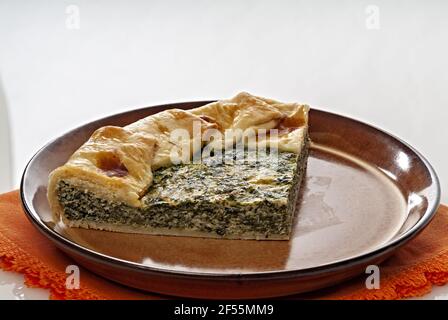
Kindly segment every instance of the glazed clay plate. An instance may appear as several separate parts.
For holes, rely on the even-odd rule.
[[[227,240],[115,233],[104,231],[69,228],[60,223],[53,224],[46,196],[48,175],[52,170],[66,162],[69,156],[98,128],[105,125],[123,125],[168,108],[194,108],[210,102],[204,101],[149,107],[108,117],[77,128],[48,144],[31,159],[23,175],[21,194],[24,208],[32,223],[59,247],[82,265],[94,272],[119,283],[148,291],[184,297],[217,298],[255,298],[281,296],[310,291],[337,283],[363,272],[367,265],[380,263],[424,228],[432,218],[439,204],[440,187],[433,169],[419,153],[403,142],[382,131],[355,120],[315,109],[310,111],[310,135],[313,142],[308,162],[308,167],[301,190],[294,230],[290,241]]]

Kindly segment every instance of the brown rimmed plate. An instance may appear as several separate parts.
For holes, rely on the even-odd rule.
[[[97,128],[107,125],[123,126],[144,117],[169,108],[189,109],[203,105],[211,101],[200,101],[149,107],[118,114],[92,122],[77,128],[52,141],[35,154],[24,171],[21,186],[21,196],[24,209],[31,222],[58,247],[88,269],[111,280],[143,290],[177,296],[205,298],[256,298],[281,296],[310,291],[337,283],[363,272],[367,265],[380,263],[417,234],[429,223],[435,213],[440,201],[440,187],[436,174],[425,158],[409,145],[385,132],[364,123],[342,116],[314,109],[310,113],[310,135],[313,142],[308,162],[308,168],[298,204],[299,208],[292,239],[287,241],[226,240],[129,234],[71,228],[52,222],[46,195],[48,175],[55,168],[65,163],[68,158]]]

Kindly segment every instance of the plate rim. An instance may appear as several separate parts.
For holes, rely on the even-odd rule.
[[[119,117],[134,112],[144,111],[153,108],[163,108],[168,109],[187,104],[201,105],[217,101],[218,100],[200,100],[198,101],[190,101],[160,104],[132,109],[99,118],[82,124],[66,132],[51,140],[35,152],[28,162],[22,174],[20,185],[20,198],[22,207],[27,217],[35,227],[61,250],[60,246],[79,254],[86,255],[100,263],[105,263],[136,271],[154,273],[158,275],[173,276],[184,278],[218,279],[227,280],[231,279],[242,280],[278,279],[294,277],[298,278],[338,271],[350,265],[362,265],[365,261],[374,259],[379,256],[385,255],[403,245],[419,234],[429,223],[434,217],[440,204],[441,194],[440,181],[434,169],[427,159],[416,149],[400,138],[384,130],[363,121],[343,115],[312,107],[310,112],[322,113],[352,121],[380,132],[394,139],[412,151],[426,167],[432,179],[435,190],[434,202],[429,204],[423,215],[413,226],[398,237],[390,240],[379,247],[356,256],[347,258],[317,266],[300,269],[259,271],[243,273],[235,273],[203,272],[180,270],[175,270],[151,266],[118,258],[101,253],[83,246],[65,237],[51,228],[42,220],[37,212],[30,208],[26,200],[25,189],[25,182],[27,174],[34,160],[49,146],[65,136],[97,121],[106,121],[110,118]]]

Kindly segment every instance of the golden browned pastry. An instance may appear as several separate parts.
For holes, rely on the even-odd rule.
[[[247,93],[241,93],[231,99],[218,101],[190,110],[171,109],[147,117],[122,128],[111,126],[100,128],[70,158],[66,164],[54,170],[49,176],[48,199],[56,221],[63,220],[68,226],[100,229],[114,231],[169,235],[181,235],[246,239],[288,239],[294,214],[297,192],[305,170],[308,147],[308,106],[295,103],[284,103],[251,95]],[[215,156],[210,156],[199,163],[193,161],[173,162],[173,154],[182,155],[182,159],[191,159],[197,151],[205,148],[222,149],[222,159],[234,159],[236,155],[233,146],[244,141],[243,157],[256,152],[255,161],[217,163]],[[264,146],[271,151],[260,154],[256,149],[248,147],[251,135],[247,135],[248,130],[256,135],[254,146]],[[177,140],[176,132],[188,133],[188,139]],[[216,133],[212,139],[204,139],[208,132]]]

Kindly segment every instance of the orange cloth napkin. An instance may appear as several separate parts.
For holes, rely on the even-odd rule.
[[[65,271],[67,266],[76,263],[60,251],[31,225],[22,210],[18,190],[0,196],[0,268],[24,274],[26,286],[37,287],[49,289],[51,299],[159,299],[168,298],[155,294],[150,294],[124,287],[104,279],[82,268],[80,289],[66,289],[65,283],[67,275]],[[436,216],[429,226],[418,236],[405,246],[398,250],[396,254],[381,265],[381,289],[366,290],[364,286],[366,275],[361,276],[348,282],[310,294],[293,296],[287,298],[333,299],[398,299],[408,297],[424,295],[431,290],[432,285],[445,285],[448,281],[448,207],[441,205]]]

